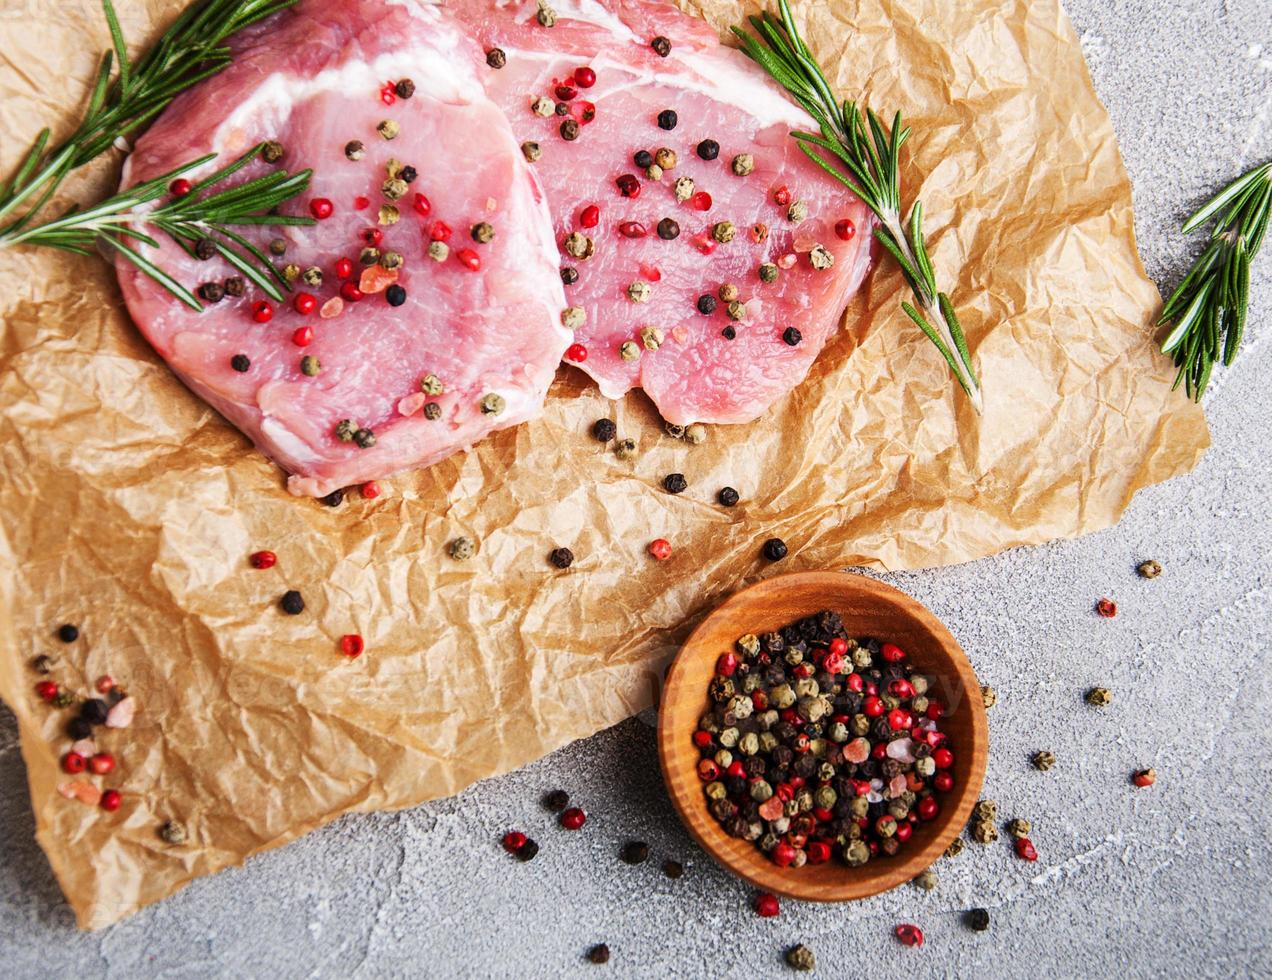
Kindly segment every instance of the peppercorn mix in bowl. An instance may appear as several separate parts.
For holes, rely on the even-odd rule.
[[[658,749],[669,793],[687,827],[709,854],[733,872],[764,889],[797,898],[832,901],[868,897],[907,881],[932,864],[966,823],[983,781],[988,743],[984,706],[974,672],[955,640],[931,613],[897,589],[861,575],[816,571],[774,577],[734,595],[708,616],[689,638],[668,673],[660,713]]]

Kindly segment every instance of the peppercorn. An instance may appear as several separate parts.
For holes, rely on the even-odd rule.
[[[663,481],[664,488],[668,493],[675,494],[681,493],[687,488],[688,484],[686,479],[682,473],[673,473],[666,476]]]
[[[699,312],[704,315],[710,315],[715,312],[717,305],[715,297],[709,294],[702,294],[697,300],[696,305]]]
[[[270,253],[276,256],[281,256],[285,254],[287,247],[287,240],[277,237],[269,240],[268,247]]]
[[[796,944],[785,951],[785,961],[792,969],[803,972],[812,971],[815,967],[815,956],[812,950],[802,944]]]
[[[406,290],[401,285],[394,283],[385,290],[385,297],[388,304],[393,307],[397,307],[401,306],[405,303],[407,296]]]
[[[973,908],[965,915],[965,921],[967,925],[972,931],[983,932],[989,930],[990,920],[990,916],[988,911],[983,908]]]
[[[362,449],[368,449],[374,447],[376,443],[376,437],[371,429],[363,427],[356,430],[352,439],[358,447]]]
[[[653,38],[651,44],[652,49],[661,57],[665,58],[669,55],[671,48],[671,42],[665,37],[660,35]]]
[[[657,233],[660,239],[668,241],[675,240],[680,235],[680,228],[678,224],[674,219],[668,218],[663,218],[658,223],[656,227]]]
[[[963,850],[965,846],[964,840],[960,837],[955,837],[944,851],[944,857],[951,858],[958,856]]]
[[[76,741],[90,737],[92,734],[92,725],[87,719],[77,716],[69,721],[66,726],[66,732],[69,738]]]
[[[369,266],[377,264],[380,257],[380,253],[378,249],[372,246],[368,246],[361,249],[359,255],[359,263],[364,266]]]
[[[704,139],[697,144],[696,149],[697,156],[705,161],[711,161],[717,159],[719,152],[719,144],[715,140],[709,139]]]
[[[541,148],[538,142],[534,141],[524,141],[520,147],[524,157],[528,162],[533,163],[539,160],[542,154]]]
[[[365,147],[362,141],[354,139],[350,141],[345,145],[344,152],[347,158],[352,161],[357,161],[362,159],[365,155]]]
[[[1137,571],[1140,576],[1147,579],[1152,579],[1158,577],[1162,572],[1162,566],[1157,560],[1148,560],[1141,563],[1137,566]]]
[[[574,554],[569,548],[562,547],[552,550],[548,558],[552,564],[559,569],[566,569],[570,567],[574,560]]]
[[[471,226],[470,235],[474,241],[481,244],[486,244],[493,240],[494,236],[494,228],[489,222],[480,222]]]
[[[377,263],[384,269],[391,271],[401,268],[404,263],[404,259],[400,252],[389,250],[382,253]]]
[[[630,865],[637,865],[642,863],[648,858],[649,847],[647,843],[642,841],[631,841],[622,848],[620,855],[622,861]]]
[[[208,282],[200,285],[197,291],[199,298],[210,303],[215,303],[224,298],[225,292],[224,288],[220,283],[214,282]]]
[[[240,298],[246,294],[246,282],[244,278],[239,276],[231,276],[224,280],[223,287],[226,295],[236,298]]]
[[[577,139],[580,131],[580,126],[578,122],[573,119],[566,119],[561,124],[559,130],[563,139],[570,141]]]
[[[105,723],[109,709],[105,701],[99,698],[92,698],[84,701],[80,710],[80,716],[93,725],[100,725]]]
[[[1027,838],[1031,830],[1031,825],[1028,820],[1021,818],[1015,818],[1006,824],[1006,829],[1013,838]]]
[[[641,351],[637,344],[632,341],[625,341],[619,347],[619,355],[622,360],[627,361],[634,361],[639,359],[641,355]]]
[[[785,329],[782,335],[783,342],[791,347],[798,346],[802,339],[802,334],[798,329],[792,326]]]
[[[650,326],[646,326],[641,329],[640,334],[642,344],[646,350],[653,352],[660,349],[665,339],[663,331],[656,327]]]
[[[682,203],[692,197],[695,192],[695,184],[691,177],[679,177],[673,186],[674,195],[677,201]]]
[[[974,841],[981,844],[988,844],[992,843],[998,839],[998,832],[992,820],[978,820],[973,824],[971,834]]]
[[[322,501],[326,506],[334,508],[339,506],[344,502],[345,494],[344,489],[340,488],[323,497]]]
[[[730,221],[722,221],[713,225],[712,230],[712,236],[715,241],[722,244],[726,244],[730,242],[734,239],[736,232],[735,226]]]
[[[758,269],[758,275],[761,281],[765,283],[771,283],[776,281],[779,276],[779,271],[778,266],[772,263],[762,263]]]
[[[546,808],[553,812],[561,812],[568,806],[569,800],[568,794],[564,791],[559,789],[550,792],[545,796],[543,801]]]
[[[1117,614],[1117,604],[1106,597],[1098,600],[1095,606],[1096,613],[1103,618],[1114,618]]]
[[[997,702],[997,692],[992,686],[984,685],[980,688],[984,707],[987,709],[993,707]]]
[[[600,418],[594,423],[591,430],[593,437],[602,443],[606,443],[615,438],[616,432],[616,424],[611,420],[607,418]]]
[[[539,852],[540,847],[536,841],[528,837],[524,844],[517,850],[516,855],[517,859],[522,862],[527,862],[534,859]]]
[[[436,402],[427,402],[424,407],[424,414],[426,419],[431,420],[438,420],[441,416],[441,406]]]
[[[52,672],[55,662],[53,658],[47,655],[39,655],[32,660],[31,667],[38,673],[47,675]]]
[[[704,424],[698,423],[694,423],[684,428],[684,439],[692,445],[699,445],[705,442],[707,438],[707,430]],[[661,331],[658,332],[661,337]]]
[[[628,285],[626,292],[630,300],[637,303],[647,303],[652,294],[652,288],[649,283],[638,280]]]
[[[161,825],[158,832],[161,839],[168,844],[179,845],[185,843],[187,839],[187,832],[184,826],[174,821],[170,820]]]
[[[402,181],[409,185],[418,177],[418,170],[413,166],[408,165],[401,168],[398,176]]]
[[[505,53],[502,49],[495,47],[486,52],[486,62],[490,68],[501,69],[507,64],[507,58]]]
[[[808,208],[805,202],[801,201],[793,201],[787,209],[787,219],[795,224],[804,221],[808,215]]]
[[[217,249],[216,244],[211,238],[201,238],[196,243],[194,249],[196,257],[201,260],[206,260],[210,259],[217,254]]]
[[[57,631],[58,639],[67,644],[75,642],[79,637],[80,633],[78,627],[72,624],[67,623],[60,626]]]
[[[280,606],[284,612],[290,615],[298,615],[304,611],[305,605],[303,598],[298,590],[289,590],[284,594],[280,600]]]
[[[815,244],[809,253],[809,257],[810,263],[815,270],[826,270],[832,268],[835,262],[834,255],[828,251],[825,247],[820,244]]]
[[[559,821],[562,827],[568,830],[578,830],[582,828],[586,822],[586,815],[582,809],[578,807],[569,807],[560,814]]]
[[[729,507],[735,506],[739,501],[739,494],[734,488],[727,486],[719,490],[717,496],[717,500],[722,506]]]
[[[395,120],[387,119],[378,123],[376,128],[378,133],[386,140],[393,140],[400,134],[400,126]]]
[[[670,131],[675,129],[678,122],[678,117],[676,112],[672,109],[664,109],[657,115],[657,124],[659,128],[666,131]]]
[[[594,252],[594,243],[592,239],[577,231],[569,234],[565,239],[563,245],[565,251],[573,257],[585,260],[592,256]]]
[[[633,162],[637,167],[642,169],[647,168],[653,164],[654,160],[653,154],[645,149],[637,150],[633,155]]]
[[[635,439],[628,437],[618,441],[615,447],[615,454],[621,460],[628,460],[634,458],[637,454],[638,447]]]
[[[721,334],[724,339],[731,341],[736,338],[736,330],[731,324],[722,329]]]
[[[560,315],[560,321],[567,329],[574,330],[583,326],[586,322],[586,312],[583,307],[571,306],[563,309]]]
[[[1102,687],[1094,687],[1087,692],[1085,699],[1088,704],[1098,707],[1106,707],[1111,703],[1112,697],[1111,691]]]
[[[647,179],[654,181],[661,181],[664,174],[663,168],[658,163],[652,163],[644,170]]]
[[[665,875],[670,879],[676,880],[681,878],[684,873],[684,867],[680,862],[670,859],[664,861],[662,868]]]
[[[406,193],[408,189],[408,182],[400,177],[386,179],[382,184],[381,190],[384,197],[394,201],[401,199]]]
[[[930,891],[936,888],[938,881],[938,877],[936,873],[929,868],[916,876],[913,880],[918,887],[925,891]]]
[[[461,536],[453,540],[449,546],[449,551],[451,558],[457,561],[465,561],[472,557],[476,549],[473,541],[466,537]]]
[[[539,24],[546,28],[550,28],[554,26],[556,22],[556,12],[543,0],[539,0],[536,18]]]
[[[779,538],[774,537],[765,541],[762,550],[762,554],[767,560],[775,562],[781,560],[787,556],[788,552],[787,545]]]
[[[399,98],[408,99],[414,95],[415,91],[415,84],[410,78],[399,79],[393,89]]]
[[[1036,752],[1033,756],[1031,760],[1033,766],[1040,771],[1048,771],[1053,768],[1056,763],[1056,758],[1053,753],[1044,750]]]
[[[534,114],[545,118],[554,114],[555,108],[555,103],[543,96],[538,96],[533,99],[531,103],[531,109]]]
[[[610,956],[610,949],[605,943],[594,945],[588,952],[587,955],[588,960],[593,964],[602,965],[608,963]]]
[[[1149,768],[1137,771],[1132,776],[1132,782],[1136,787],[1145,788],[1153,785],[1156,780],[1156,773],[1154,768]]]

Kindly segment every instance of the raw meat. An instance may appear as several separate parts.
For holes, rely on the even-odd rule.
[[[315,226],[285,230],[285,263],[322,269],[321,286],[296,283],[324,312],[298,313],[290,303],[278,304],[269,323],[254,323],[250,308],[264,297],[252,290],[194,313],[124,261],[117,267],[129,311],[147,338],[179,376],[290,473],[288,487],[294,494],[323,495],[339,488],[434,462],[538,413],[570,335],[559,323],[564,303],[549,215],[502,111],[484,95],[476,70],[487,71],[483,54],[444,12],[424,3],[308,0],[235,38],[236,58],[229,68],[179,98],[138,142],[123,175],[125,185],[152,177],[211,150],[222,165],[259,141],[278,140],[286,148],[282,166],[315,169],[310,192],[289,207],[302,213],[316,197],[330,199],[335,213]],[[363,235],[377,229],[384,235],[377,248],[404,256],[396,282],[406,290],[405,304],[391,307],[380,269],[378,289],[353,302],[341,302],[337,260],[349,257],[358,282]],[[199,263],[166,241],[161,261],[191,288],[234,272],[218,259]],[[419,170],[398,206],[401,221],[387,225],[379,216],[390,158]],[[336,438],[336,427],[345,418],[375,435],[370,448]],[[445,261],[433,261],[425,252],[443,223],[453,229]],[[381,96],[381,88],[406,77],[416,84],[411,98]],[[481,245],[469,231],[479,221],[493,225],[494,240]],[[376,130],[381,119],[397,122],[401,133],[390,142]],[[321,373],[308,377],[299,367],[305,354],[319,358]],[[292,333],[306,324],[314,329],[312,344],[297,346]],[[355,138],[366,145],[363,159],[349,160],[344,147]],[[445,393],[425,394],[420,379],[435,375]],[[251,359],[243,374],[230,365],[238,353]],[[427,217],[415,203],[419,193],[430,203]],[[276,231],[255,236],[262,247]]]
[[[577,270],[578,282],[566,287],[567,300],[587,315],[574,340],[587,349],[585,361],[576,347],[566,354],[613,399],[642,386],[670,423],[752,421],[800,382],[838,325],[846,299],[859,285],[868,269],[873,218],[862,203],[808,160],[788,134],[792,128],[814,129],[812,121],[739,51],[721,46],[712,27],[658,0],[571,0],[553,3],[555,26],[542,26],[534,1],[450,0],[446,6],[465,22],[484,49],[502,49],[507,64],[483,72],[488,92],[504,107],[520,140],[538,142],[542,154],[532,167],[550,202],[564,266]],[[633,159],[637,150],[655,154],[661,147],[674,151],[677,163],[652,180]],[[718,294],[722,284],[736,285],[745,314],[735,322]],[[571,232],[591,239],[592,257],[578,259],[565,250]],[[567,104],[569,116],[537,115],[531,105],[536,97]],[[818,244],[834,259],[833,268],[813,269],[810,257]],[[664,241],[657,228],[665,217],[679,224],[679,237]],[[719,143],[717,158],[706,161],[695,150],[703,139]],[[719,244],[712,235],[722,221],[734,225],[733,241]],[[694,193],[679,201],[674,187],[684,176],[694,181]],[[670,39],[671,51],[664,59],[650,45],[656,35]],[[632,283],[648,284],[648,299],[637,303],[627,291]],[[629,174],[639,196],[624,196],[615,182]],[[779,265],[776,282],[761,282],[761,263]],[[566,119],[579,123],[577,139],[565,140],[560,128]],[[702,314],[695,305],[702,295],[716,298],[714,312]],[[789,221],[788,210],[802,201],[808,217]],[[664,109],[676,113],[674,128],[659,127]],[[588,206],[598,209],[597,224],[589,228]]]

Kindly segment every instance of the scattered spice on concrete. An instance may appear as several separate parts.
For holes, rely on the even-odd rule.
[[[586,814],[580,807],[569,807],[560,814],[559,822],[562,827],[568,830],[577,830],[582,828],[586,821]]]
[[[1137,567],[1137,571],[1140,576],[1146,579],[1152,579],[1158,577],[1162,572],[1162,566],[1157,560],[1148,560],[1140,563]]]
[[[975,908],[968,911],[965,917],[965,921],[969,929],[979,932],[983,932],[988,930],[990,925],[990,915],[987,909],[981,908]]]
[[[550,792],[543,798],[544,806],[550,811],[558,813],[562,812],[569,804],[569,795],[563,790],[558,789]]]
[[[684,867],[682,863],[671,859],[663,861],[662,869],[666,877],[673,880],[680,879],[684,873]]]
[[[587,954],[587,958],[592,964],[601,965],[608,963],[610,959],[610,950],[607,944],[601,943],[590,948]]]
[[[649,847],[647,843],[643,841],[631,841],[624,845],[620,853],[620,857],[623,862],[630,865],[637,865],[643,863],[648,859]]]
[[[814,969],[816,964],[815,956],[812,950],[802,944],[797,944],[787,949],[785,953],[785,959],[788,966],[797,971],[806,972]]]
[[[780,912],[780,904],[778,898],[774,894],[766,892],[760,892],[755,896],[754,906],[756,913],[761,917],[769,918],[778,916]]]
[[[1156,771],[1152,768],[1145,769],[1136,771],[1132,776],[1132,782],[1136,787],[1145,788],[1153,785],[1156,780]]]
[[[1095,606],[1095,609],[1098,615],[1103,618],[1114,618],[1117,614],[1117,604],[1109,598],[1105,597],[1098,600]]]
[[[997,702],[997,692],[992,686],[986,685],[982,685],[981,692],[983,703],[986,709],[992,708]]]
[[[900,924],[895,927],[894,932],[895,936],[902,944],[912,947],[921,947],[924,942],[924,936],[922,931],[918,926],[911,924]]]
[[[1089,705],[1102,708],[1107,706],[1111,703],[1112,695],[1110,690],[1102,687],[1094,687],[1087,692],[1085,699]]]
[[[1036,770],[1045,772],[1051,770],[1055,765],[1057,760],[1055,755],[1049,751],[1042,750],[1035,753],[1031,760],[1032,764]]]
[[[1031,830],[1031,825],[1029,821],[1023,818],[1015,818],[1006,825],[1007,832],[1014,838],[1025,838],[1029,837]]]
[[[943,856],[947,858],[953,858],[961,854],[965,847],[965,843],[962,837],[955,837],[943,852]]]
[[[914,883],[921,889],[925,891],[932,891],[937,887],[938,881],[938,876],[933,870],[927,869],[922,872],[913,879]]]

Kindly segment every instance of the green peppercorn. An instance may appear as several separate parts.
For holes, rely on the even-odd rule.
[[[378,224],[382,226],[390,226],[397,223],[400,219],[400,211],[396,206],[387,204],[381,206],[378,210],[377,216]]]
[[[505,410],[506,404],[505,400],[501,395],[492,392],[484,395],[480,401],[480,409],[483,414],[493,416],[498,416]]]
[[[69,707],[75,703],[75,697],[69,691],[60,691],[53,699],[52,704],[58,708],[65,708]]]
[[[997,692],[992,686],[984,685],[981,688],[981,693],[984,706],[987,709],[993,707],[997,702]]]
[[[387,119],[378,123],[376,128],[379,135],[386,140],[393,140],[400,134],[400,126],[395,120]]]
[[[654,163],[661,168],[664,172],[675,168],[678,163],[678,156],[675,151],[667,147],[661,147],[654,153]]]
[[[380,257],[380,253],[378,249],[372,246],[366,246],[361,249],[359,256],[360,265],[369,266],[377,264]]]
[[[382,193],[384,197],[395,201],[401,199],[406,193],[408,189],[408,183],[399,177],[386,179],[382,184]]]
[[[1031,830],[1031,825],[1028,820],[1021,818],[1015,818],[1007,824],[1006,828],[1009,834],[1014,838],[1029,838]]]
[[[1054,767],[1057,760],[1053,753],[1044,750],[1035,753],[1031,760],[1033,766],[1040,771],[1048,771]]]
[[[547,29],[555,26],[557,17],[555,11],[543,0],[539,0],[536,18],[539,24]],[[606,958],[608,958],[608,948],[606,948]]]
[[[316,266],[312,266],[305,269],[302,275],[304,282],[308,285],[317,287],[322,285],[323,281],[323,274],[320,268]]]
[[[524,141],[520,147],[524,157],[528,162],[533,163],[539,160],[542,155],[542,151],[538,142],[534,141]]]
[[[916,876],[913,880],[918,887],[925,891],[930,891],[936,888],[938,881],[938,877],[936,873],[929,868]]]
[[[264,143],[261,150],[261,156],[264,161],[271,164],[276,163],[283,158],[285,151],[284,145],[275,140],[271,140]]]
[[[351,419],[342,419],[337,424],[335,428],[335,436],[342,442],[349,442],[353,441],[355,433],[358,431],[358,427]]]
[[[963,850],[965,846],[965,841],[960,837],[956,837],[948,846],[943,853],[946,858],[952,858],[958,856]]]
[[[615,454],[621,460],[628,460],[633,459],[637,455],[638,447],[635,439],[628,437],[618,441],[615,447]]]
[[[754,170],[754,157],[748,153],[743,153],[735,156],[731,163],[731,168],[733,173],[738,176],[749,176]]]
[[[471,231],[471,236],[474,241],[480,244],[486,244],[492,241],[495,235],[494,226],[487,222],[480,222],[472,226]]]
[[[832,268],[835,262],[834,255],[821,244],[815,244],[809,253],[810,262],[813,268],[817,270],[826,270]]]
[[[1106,707],[1111,703],[1112,697],[1111,691],[1102,687],[1095,687],[1088,691],[1085,698],[1088,704],[1098,707]]]
[[[301,275],[300,267],[294,263],[286,263],[282,270],[282,274],[285,280],[289,283],[294,283]]]
[[[1157,560],[1148,560],[1141,563],[1137,566],[1137,571],[1140,576],[1147,579],[1152,579],[1158,577],[1162,572],[1162,566]]]
[[[626,290],[627,295],[631,301],[640,304],[647,303],[652,295],[652,286],[644,281],[638,280],[629,284]]]
[[[981,844],[988,844],[992,843],[998,839],[998,833],[994,823],[990,820],[980,820],[973,823],[971,834],[974,841]]]
[[[390,250],[382,253],[378,261],[380,266],[385,269],[390,271],[401,268],[404,262],[403,256],[398,252]]]
[[[729,319],[736,322],[744,319],[746,315],[746,307],[741,301],[735,301],[728,303],[726,310]]]
[[[640,330],[641,341],[646,350],[653,352],[659,350],[663,343],[665,338],[662,330],[652,326],[646,326]]]
[[[439,262],[445,261],[449,255],[449,247],[445,242],[439,241],[431,241],[427,248],[427,254],[430,259]]]
[[[777,265],[773,263],[764,263],[759,266],[758,275],[761,281],[765,283],[774,283],[779,277],[779,269]]]
[[[462,536],[453,540],[449,546],[450,557],[456,561],[465,561],[472,557],[475,553],[476,549],[474,542],[467,537]]]
[[[677,179],[673,187],[674,195],[677,201],[682,203],[692,197],[695,192],[695,182],[686,175]]]
[[[787,219],[792,222],[796,223],[804,221],[808,215],[808,208],[806,203],[800,200],[791,203],[787,211]]]
[[[726,244],[734,239],[736,232],[735,226],[730,221],[722,221],[713,225],[712,230],[712,236],[717,243]]]
[[[995,801],[987,799],[981,799],[975,806],[973,812],[974,819],[992,821],[996,820],[998,811]]]
[[[307,355],[301,358],[300,367],[302,374],[309,377],[315,377],[321,372],[321,365],[319,359],[315,356],[311,355]]]
[[[159,829],[159,836],[166,843],[176,845],[184,844],[187,839],[187,833],[184,826],[174,821],[166,821]]]
[[[792,969],[803,972],[812,971],[815,967],[815,956],[812,950],[802,944],[798,944],[789,948],[785,954],[785,960]]]

